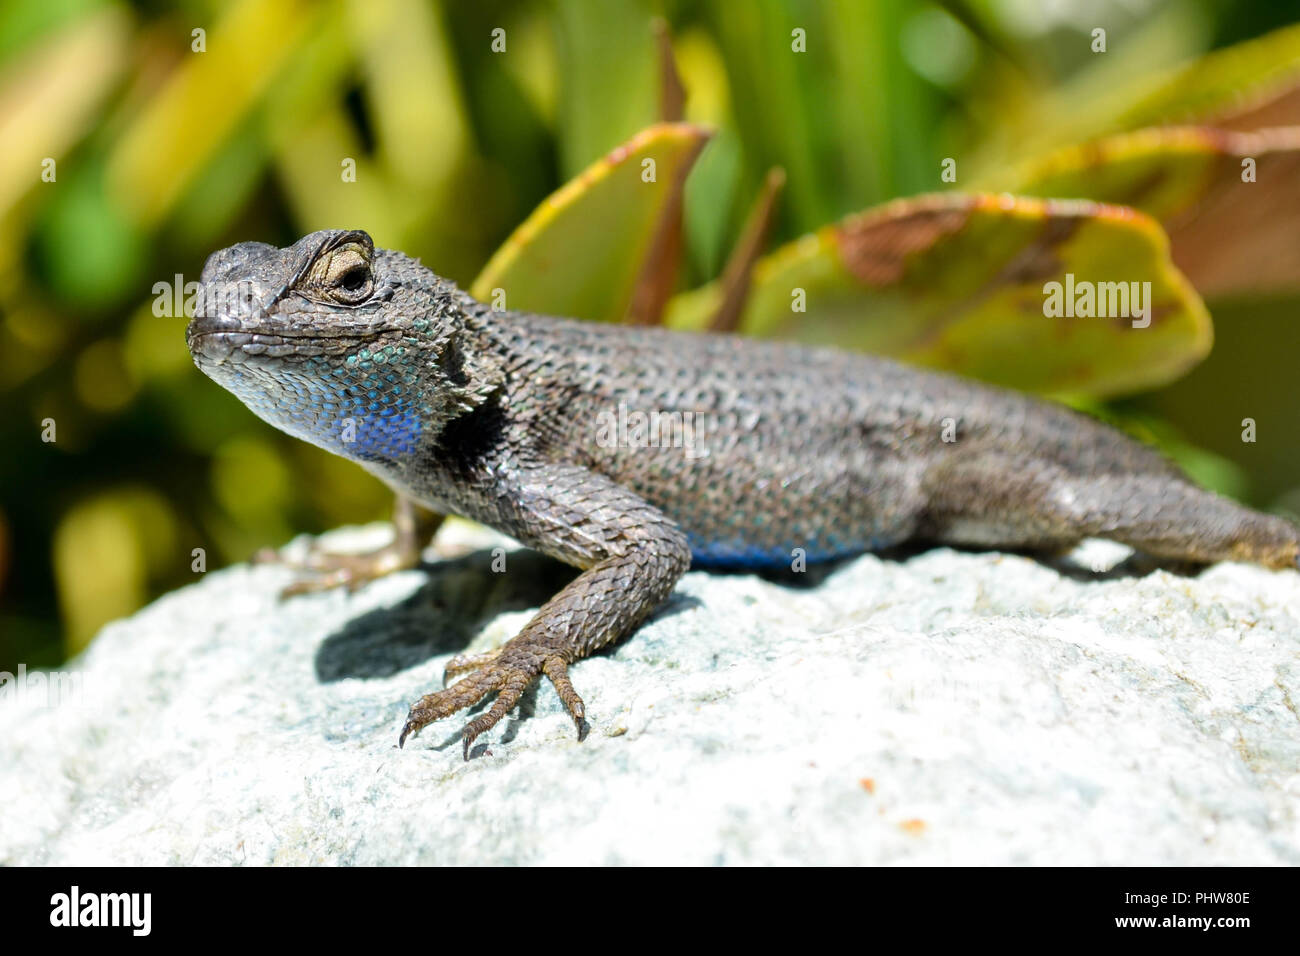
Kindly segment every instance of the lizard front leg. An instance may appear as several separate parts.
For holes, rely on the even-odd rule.
[[[398,744],[429,723],[475,704],[494,690],[498,694],[490,709],[464,727],[462,749],[467,760],[472,742],[513,708],[528,685],[542,673],[552,682],[578,729],[580,739],[586,736],[585,706],[568,678],[568,665],[632,631],[664,601],[691,561],[685,536],[671,519],[630,491],[595,473],[577,466],[543,465],[515,471],[507,488],[495,492],[495,512],[483,518],[530,547],[583,569],[583,573],[547,602],[521,632],[494,654],[465,660],[453,672],[466,675],[448,688],[425,696],[412,706]]]

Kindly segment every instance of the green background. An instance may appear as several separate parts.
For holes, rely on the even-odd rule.
[[[547,194],[656,117],[657,77],[651,18],[669,21],[691,118],[719,127],[687,185],[686,258],[680,282],[687,289],[717,277],[767,169],[780,164],[789,175],[771,240],[774,245],[893,197],[938,189],[939,159],[980,150],[986,167],[1001,130],[1004,162],[1016,160],[1015,130],[1032,121],[1047,97],[1086,109],[1099,92],[1288,23],[1281,4],[1216,1],[1134,4],[711,1],[555,0],[548,2],[370,2],[106,3],[83,0],[16,0],[0,11],[0,667],[54,665],[85,645],[103,624],[194,578],[191,550],[202,547],[212,570],[300,533],[388,516],[389,494],[357,467],[276,432],[194,369],[183,342],[184,319],[153,315],[154,283],[196,279],[207,253],[239,240],[285,244],[318,227],[359,227],[467,286],[495,249]],[[1296,299],[1211,302],[1217,338],[1211,357],[1177,384],[1112,405],[1110,411],[1142,424],[1202,480],[1265,509],[1300,512],[1296,427]],[[807,56],[773,57],[796,26],[808,32]],[[1111,50],[1101,59],[1088,50],[1089,30],[1106,26]],[[1241,443],[1240,419],[1259,422],[1259,441]],[[342,182],[342,158],[356,159],[357,182]],[[42,442],[43,420],[56,422],[57,441]],[[506,52],[490,49],[496,28],[505,30]],[[44,159],[55,160],[55,182],[41,180]],[[194,52],[194,30],[203,29],[206,52]]]

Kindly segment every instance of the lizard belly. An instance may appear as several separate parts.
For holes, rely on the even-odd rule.
[[[808,549],[793,543],[777,546],[740,540],[725,541],[687,534],[691,550],[693,567],[702,568],[732,569],[790,568],[801,555],[807,563],[823,563],[886,547],[893,542],[885,540],[873,540],[861,545],[847,543],[838,546],[827,544]]]
[[[920,481],[914,469],[898,462],[881,461],[864,449],[816,457],[778,454],[769,449],[766,453],[724,456],[682,464],[681,456],[640,454],[620,461],[610,477],[633,490],[670,516],[686,534],[695,566],[723,568],[789,568],[798,558],[808,563],[826,562],[896,545],[914,535],[922,511]]]

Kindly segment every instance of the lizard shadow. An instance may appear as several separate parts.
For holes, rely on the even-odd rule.
[[[578,570],[539,553],[524,549],[507,552],[504,570],[493,570],[498,557],[491,551],[483,550],[419,566],[428,578],[417,590],[397,604],[372,610],[349,620],[321,642],[314,657],[314,671],[321,684],[353,678],[370,679],[391,677],[437,656],[462,652],[482,628],[501,613],[537,609],[577,576]],[[689,596],[676,594],[653,616],[657,618],[678,613],[700,602]],[[525,714],[535,699],[534,684],[519,702]]]
[[[397,604],[369,611],[349,620],[322,641],[314,657],[315,674],[322,684],[353,678],[369,679],[390,677],[440,655],[462,652],[485,625],[501,613],[537,609],[577,576],[578,570],[529,549],[507,552],[505,570],[493,570],[498,556],[487,549],[419,566],[428,578],[416,591]],[[518,734],[521,722],[535,715],[540,682],[535,681],[523,692],[511,719],[502,722],[496,742],[507,746]],[[655,619],[680,612],[699,603],[694,597],[676,594],[654,614]],[[441,751],[461,746],[461,721],[430,748]],[[493,694],[461,713],[468,721],[492,704]],[[470,757],[483,756],[490,743],[485,740],[472,747]],[[619,641],[598,650],[597,655],[611,652]]]
[[[1025,548],[994,548],[954,545],[946,543],[916,540],[870,552],[886,562],[905,563],[936,548],[946,548],[968,554],[1011,554],[1027,558],[1070,579],[1083,583],[1140,578],[1160,570],[1183,577],[1194,578],[1208,568],[1209,564],[1162,558],[1140,551],[1134,551],[1112,566],[1098,570],[1079,563],[1072,555],[1072,551],[1048,551]],[[800,590],[814,590],[837,571],[862,555],[851,555],[809,564],[803,572],[785,568],[707,568],[710,573],[725,576],[756,575],[767,582]]]
[[[427,580],[407,598],[392,606],[372,610],[350,620],[323,641],[314,657],[316,676],[323,684],[351,678],[385,678],[416,666],[433,657],[463,651],[488,622],[501,613],[538,608],[577,576],[577,570],[537,552],[524,549],[507,552],[505,570],[493,569],[498,557],[488,549],[421,565]],[[1022,555],[1075,581],[1092,582],[1141,577],[1159,569],[1191,578],[1205,566],[1162,559],[1136,552],[1106,570],[1097,571],[1076,562],[1067,554],[1002,548],[1002,552]],[[708,568],[709,573],[729,577],[753,574],[768,582],[799,590],[813,590],[855,557],[813,563],[800,572],[785,568]],[[935,544],[914,542],[875,552],[884,560],[905,562],[932,549]],[[699,605],[699,599],[676,592],[653,618],[675,614]],[[616,641],[596,653],[611,653],[619,646]],[[987,553],[989,549],[957,548],[968,553]]]
[[[1070,579],[1083,583],[1142,578],[1158,570],[1186,578],[1195,578],[1208,568],[1209,564],[1162,558],[1141,552],[1135,552],[1109,568],[1096,570],[1072,561],[1068,556],[1027,552],[1026,556]]]
[[[486,623],[501,613],[539,607],[577,575],[577,570],[539,554],[524,550],[507,553],[504,570],[494,570],[495,554],[484,550],[419,566],[428,577],[416,591],[397,604],[366,612],[348,621],[322,641],[314,660],[317,679],[326,683],[352,678],[368,679],[389,677],[439,655],[461,652]]]
[[[351,619],[322,641],[313,660],[316,677],[323,684],[352,678],[369,679],[390,677],[439,656],[463,651],[486,624],[501,613],[537,609],[577,576],[578,570],[539,553],[524,549],[507,552],[505,570],[493,570],[499,555],[482,550],[420,566],[428,578],[417,590],[397,604],[369,611]],[[1099,572],[1072,561],[1068,554],[1001,549],[1002,553],[1019,554],[1076,581],[1091,582],[1140,577],[1160,569],[1191,578],[1206,566],[1163,560],[1137,551],[1110,568]],[[770,583],[799,590],[813,590],[856,557],[848,557],[811,564],[805,569],[708,568],[709,573],[727,577],[755,575]],[[539,681],[527,687],[517,706],[517,718],[504,722],[498,742],[506,745],[517,735],[520,722],[535,715]],[[918,542],[874,552],[884,560],[905,562],[937,546]],[[701,605],[700,599],[676,591],[651,619],[661,619]],[[461,745],[460,726],[432,748],[439,750]],[[491,695],[463,713],[470,718],[490,705]],[[613,642],[597,650],[593,656],[612,655],[623,642]],[[470,756],[481,755],[487,743],[475,745]],[[968,553],[988,553],[989,549],[956,548]]]

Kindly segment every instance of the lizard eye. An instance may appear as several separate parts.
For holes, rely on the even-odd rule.
[[[363,265],[358,265],[347,270],[335,283],[339,287],[347,292],[355,294],[361,291],[368,280],[368,269]]]
[[[342,304],[355,305],[367,300],[373,292],[373,274],[367,249],[358,243],[348,243],[328,252],[313,269],[318,286],[332,299]]]

